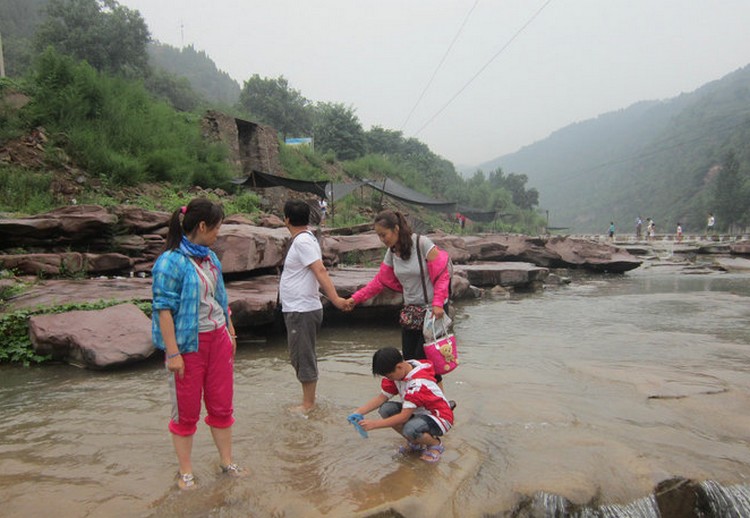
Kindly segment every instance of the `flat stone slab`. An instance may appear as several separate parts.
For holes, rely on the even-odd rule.
[[[713,263],[714,265],[728,272],[742,272],[744,273],[750,271],[750,259],[742,257],[715,257]]]
[[[154,351],[151,338],[151,320],[134,304],[122,304],[100,310],[74,311],[64,313],[32,316],[29,323],[30,336],[34,349],[38,354],[47,355],[74,365],[92,369],[103,369],[117,367],[141,361],[149,357]]]
[[[152,278],[127,278],[68,280],[57,279],[38,282],[19,295],[8,301],[8,311],[76,303],[107,301],[150,301],[152,297]],[[238,327],[253,327],[267,324],[273,321],[277,298],[279,277],[275,275],[264,275],[245,279],[225,282],[234,321]],[[452,292],[455,299],[474,297],[468,283],[480,286],[523,286],[535,281],[543,281],[549,273],[548,269],[522,262],[501,262],[484,264],[455,266]],[[377,274],[378,268],[347,267],[330,269],[329,274],[340,295],[347,298],[370,281]],[[397,307],[403,303],[402,295],[386,288],[382,293],[361,305],[362,307],[389,306]],[[330,306],[330,302],[323,298],[324,307]]]
[[[495,286],[499,285],[505,287],[515,287],[524,286],[537,281],[544,281],[549,274],[549,268],[539,267],[531,263],[519,262],[495,262],[490,263],[463,265],[455,269],[465,272],[471,284],[480,287]]]

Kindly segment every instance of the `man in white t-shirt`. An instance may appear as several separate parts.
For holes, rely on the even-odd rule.
[[[302,200],[288,200],[284,207],[285,223],[291,234],[290,245],[284,261],[284,266],[280,280],[279,295],[287,331],[287,337],[290,359],[298,380],[302,385],[302,405],[294,409],[304,412],[310,411],[315,406],[316,387],[318,378],[317,359],[315,348],[317,334],[323,318],[323,311],[319,291],[321,287],[325,295],[338,309],[346,308],[346,300],[339,297],[322,261],[322,253],[316,238],[308,229],[310,214],[310,206]]]

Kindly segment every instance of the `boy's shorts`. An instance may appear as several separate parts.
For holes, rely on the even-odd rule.
[[[413,414],[409,420],[404,424],[402,434],[413,441],[418,439],[422,434],[427,433],[434,437],[442,436],[443,432],[435,421],[429,416],[425,414]],[[401,402],[387,401],[380,406],[378,411],[380,415],[384,419],[397,414],[402,411],[403,404]]]
[[[298,380],[303,383],[318,381],[317,357],[315,349],[317,334],[321,326],[323,315],[323,309],[306,312],[288,312],[283,314],[287,331],[288,347],[291,363],[294,368]]]

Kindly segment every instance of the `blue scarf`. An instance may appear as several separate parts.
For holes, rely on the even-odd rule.
[[[201,259],[205,259],[209,254],[210,249],[206,246],[194,244],[183,234],[180,245],[180,250],[187,255],[191,257],[195,257]]]

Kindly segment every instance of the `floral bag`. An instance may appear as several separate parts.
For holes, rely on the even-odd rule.
[[[403,328],[413,330],[422,329],[427,311],[425,306],[413,304],[408,304],[403,307],[399,316],[399,323]]]

